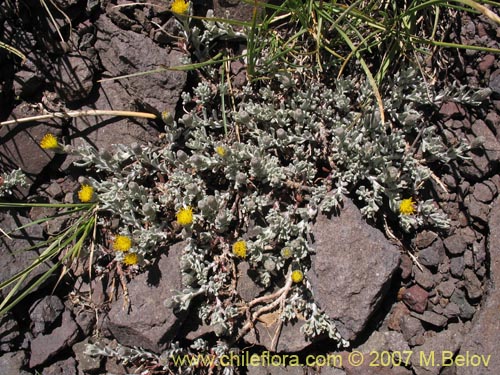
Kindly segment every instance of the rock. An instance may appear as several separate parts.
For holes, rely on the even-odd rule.
[[[10,313],[0,315],[0,352],[10,352],[14,347],[14,343],[20,337],[19,327],[17,322]]]
[[[154,143],[158,143],[159,139],[159,131],[144,119],[121,118],[117,117],[113,118],[98,116],[89,116],[73,119],[73,123],[72,132],[70,136],[71,146],[76,147],[84,145],[90,145],[100,151],[106,150],[112,153],[115,150],[113,145],[118,144],[130,145],[134,143],[141,144]],[[109,110],[121,110],[134,111],[138,109],[133,104],[133,99],[121,85],[116,82],[102,82],[97,94],[97,99],[93,106],[83,106],[82,110],[98,109]],[[60,169],[68,168],[74,162],[79,160],[77,156],[68,154]]]
[[[461,256],[457,257],[454,257],[450,259],[450,272],[454,277],[458,277],[458,278],[462,277],[465,267],[464,258]]]
[[[496,196],[498,192],[496,186],[492,183],[488,181],[484,182],[478,183],[474,185],[473,197],[478,201],[487,204],[493,201],[494,197]]]
[[[444,246],[442,240],[439,238],[431,243],[430,246],[418,251],[418,259],[421,264],[425,266],[432,267],[437,267],[442,261],[445,255],[445,251]]]
[[[356,349],[366,353],[369,353],[373,351],[380,352],[384,351],[401,352],[410,350],[407,342],[404,337],[401,333],[392,331],[382,332],[378,331],[374,331],[370,336],[366,342]]]
[[[72,346],[77,340],[80,332],[77,325],[73,319],[69,310],[65,310],[62,317],[62,322],[60,327],[56,328],[48,335],[39,335],[31,341],[31,355],[28,367],[33,368],[41,365],[65,349]]]
[[[401,321],[403,317],[409,315],[410,312],[407,306],[402,302],[398,302],[398,303],[394,305],[389,317],[388,322],[387,324],[389,329],[400,332],[401,330]]]
[[[490,229],[487,246],[490,253],[491,262],[489,271],[491,279],[489,286],[488,292],[483,300],[481,309],[473,321],[473,326],[460,350],[460,354],[472,353],[477,355],[490,356],[490,361],[487,367],[483,366],[457,368],[457,375],[483,375],[496,374],[500,373],[500,357],[494,354],[498,352],[498,333],[500,330],[500,321],[497,316],[500,309],[500,201],[498,197],[493,203],[488,223]]]
[[[452,302],[449,302],[443,310],[443,315],[450,319],[453,318],[459,317],[460,315],[460,307],[456,304]]]
[[[413,265],[413,272],[415,280],[415,282],[423,288],[427,290],[428,290],[432,289],[434,285],[434,281],[433,274],[424,266],[421,267],[421,270],[417,265]]]
[[[97,371],[101,367],[101,363],[102,357],[98,356],[90,356],[85,353],[86,347],[89,342],[89,337],[83,341],[75,344],[74,344],[72,348],[78,363],[78,369],[80,373],[91,373]]]
[[[439,284],[436,288],[437,292],[442,296],[446,298],[450,298],[453,293],[455,289],[455,285],[457,281],[457,280],[452,278]]]
[[[449,254],[455,255],[459,255],[464,253],[465,249],[467,248],[467,244],[463,237],[459,234],[453,234],[445,239],[443,243],[445,247]]]
[[[489,88],[495,92],[496,94],[500,94],[500,74],[492,74],[490,77]]]
[[[36,249],[32,250],[26,250],[33,246],[33,244],[44,240],[41,226],[37,225],[28,226],[22,230],[11,233],[11,239],[4,236],[0,236],[0,247],[2,250],[0,253],[0,259],[2,266],[0,269],[0,282],[4,282],[11,277],[30,266],[38,257],[39,252]],[[20,211],[0,211],[0,228],[7,233],[14,231],[18,227],[28,224],[31,221],[20,215]],[[21,285],[20,292],[26,286],[31,284],[38,277],[50,269],[48,263],[42,263],[32,271]],[[0,291],[0,296],[10,292],[13,286],[9,286]]]
[[[485,56],[484,57],[480,63],[479,62],[478,68],[481,72],[485,72],[490,69],[493,65],[495,61],[495,56],[493,55],[489,54]]]
[[[184,54],[176,50],[169,50],[159,46],[146,36],[132,31],[123,30],[113,24],[111,20],[102,14],[95,23],[97,30],[97,40],[94,46],[98,52],[103,66],[114,77],[157,69],[162,66],[172,67],[182,65],[181,60]],[[174,112],[187,78],[187,73],[182,71],[169,71],[164,72],[137,76],[118,81],[133,98],[137,100],[142,107],[150,111],[152,110],[158,113],[165,111]]]
[[[465,296],[465,292],[459,289],[456,289],[450,299],[451,302],[456,304],[459,308],[460,312],[460,318],[467,320],[471,319],[476,311],[474,307],[470,305]]]
[[[34,335],[43,334],[47,333],[56,321],[61,315],[65,307],[59,297],[53,295],[49,295],[35,302],[30,309],[30,318],[32,322],[33,326],[32,331]]]
[[[448,319],[445,317],[441,315],[431,311],[424,311],[424,313],[422,314],[418,314],[414,312],[411,313],[411,316],[415,317],[423,322],[428,323],[434,326],[439,327],[444,327],[446,324]]]
[[[487,218],[489,213],[490,207],[488,204],[485,204],[478,201],[472,196],[468,195],[464,201],[464,205],[466,206],[471,217],[475,219],[476,223],[476,227],[479,223],[481,227],[487,222]]]
[[[80,328],[84,336],[88,336],[91,335],[93,330],[96,323],[96,317],[95,312],[91,311],[82,311],[77,313],[76,312],[75,320],[78,325]]]
[[[411,259],[407,254],[402,254],[400,260],[399,267],[401,274],[401,279],[406,280],[411,276],[412,272],[413,261]]]
[[[439,113],[442,117],[444,121],[450,119],[461,119],[465,117],[465,111],[460,104],[453,102],[447,102],[443,103],[439,111]]]
[[[472,250],[467,249],[464,254],[463,256],[464,258],[464,263],[466,267],[473,268],[474,266],[474,258]]]
[[[27,182],[31,184],[36,181],[43,171],[55,157],[54,151],[44,150],[38,145],[45,134],[50,133],[60,137],[63,122],[59,119],[36,123],[22,124],[0,127],[0,166],[2,170],[7,171],[19,168],[26,174]],[[29,117],[42,114],[33,109],[29,103],[23,103],[16,107],[8,119]],[[15,197],[21,200],[25,199],[29,192],[29,186],[27,187],[17,187],[14,191]]]
[[[76,363],[75,359],[70,357],[70,358],[60,361],[53,364],[48,367],[44,368],[42,375],[78,375],[76,367]]]
[[[276,352],[280,353],[285,352],[298,352],[309,346],[311,342],[307,340],[301,330],[303,322],[299,321],[291,324],[283,324],[280,335],[277,342],[276,348]],[[261,345],[271,352],[272,348],[272,341],[275,335],[278,326],[277,322],[267,325],[259,321],[255,325],[256,336],[254,330],[245,336],[245,341],[251,345]]]
[[[21,369],[26,365],[27,361],[26,360],[26,356],[24,351],[20,351],[16,352],[12,352],[3,354],[0,358],[0,367],[2,375],[29,375],[31,374]]]
[[[186,315],[185,310],[176,315],[171,307],[166,307],[163,302],[170,299],[177,290],[182,290],[181,275],[179,263],[181,254],[186,245],[184,241],[171,246],[167,255],[161,257],[156,267],[136,276],[127,286],[131,305],[129,311],[123,310],[123,299],[119,298],[110,305],[110,310],[104,322],[104,326],[108,329],[120,344],[127,346],[136,346],[156,352],[160,352],[165,349],[169,342],[176,334]],[[151,279],[158,280],[154,285],[149,284]]]
[[[448,329],[432,335],[427,335],[423,345],[413,348],[412,363],[416,375],[435,375],[439,374],[442,367],[435,364],[442,364],[443,353],[448,354],[452,357],[459,350],[464,338],[465,331],[462,323],[449,324]],[[434,365],[431,361],[424,360],[430,358],[433,354],[435,359]]]
[[[268,375],[272,374],[281,375],[303,375],[304,371],[302,366],[290,366],[286,367],[282,365],[275,365],[269,364],[271,365],[248,366],[246,374],[249,375]],[[338,375],[345,374],[342,370],[338,370],[341,371]],[[333,372],[332,375],[337,373]],[[281,364],[281,357],[280,362]]]
[[[479,137],[483,140],[482,147],[487,158],[490,163],[490,167],[493,167],[500,159],[500,144],[497,140],[495,135],[483,120],[476,120],[472,125],[472,133],[477,137]]]
[[[417,248],[422,249],[429,247],[438,237],[438,236],[435,232],[427,230],[418,233],[416,237],[415,238],[414,243]]]
[[[402,318],[401,323],[401,332],[405,340],[409,342],[413,338],[418,335],[422,334],[425,330],[420,320],[411,316],[412,315],[407,315]]]
[[[91,60],[83,56],[69,55],[65,55],[56,61],[53,76],[57,77],[54,82],[55,89],[62,99],[69,103],[79,101],[87,98],[90,94],[94,85],[94,68]]]
[[[22,98],[28,98],[34,95],[41,87],[43,83],[43,77],[41,77],[39,72],[29,70],[25,68],[19,71],[14,75],[14,79],[13,86],[15,95]]]
[[[403,294],[402,299],[405,304],[410,308],[410,310],[414,311],[418,313],[423,313],[427,306],[428,295],[429,296],[428,292],[423,289],[418,285],[414,285],[406,290]]]
[[[334,320],[341,335],[348,340],[353,340],[365,327],[370,317],[377,308],[390,283],[392,276],[398,265],[400,255],[398,249],[387,240],[382,233],[365,222],[356,206],[349,199],[344,198],[344,206],[339,215],[329,219],[323,215],[319,215],[312,229],[313,246],[316,250],[316,254],[312,258],[312,266],[308,276],[315,294],[315,299],[328,316]]]
[[[253,281],[252,277],[248,274],[252,272],[249,267],[248,262],[240,262],[237,267],[238,269],[238,278],[237,291],[244,301],[249,302],[258,296],[262,292],[262,288]]]

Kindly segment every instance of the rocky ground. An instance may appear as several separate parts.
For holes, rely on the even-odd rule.
[[[495,341],[500,331],[498,316],[500,309],[500,235],[500,175],[500,63],[497,56],[469,50],[460,54],[450,53],[442,85],[456,80],[474,87],[490,87],[490,99],[474,110],[446,102],[434,118],[452,143],[479,138],[483,142],[465,162],[450,164],[433,183],[436,199],[452,220],[451,229],[445,235],[428,230],[418,233],[405,251],[381,230],[366,223],[356,206],[348,200],[339,217],[319,216],[311,237],[316,250],[309,276],[321,308],[336,321],[341,334],[352,342],[352,348],[341,353],[345,359],[342,368],[275,368],[249,367],[241,371],[250,374],[296,374],[320,372],[324,374],[500,374],[500,351]],[[167,13],[155,6],[164,3],[154,0],[148,5],[118,9],[110,2],[99,3],[57,0],[56,4],[70,16],[73,28],[69,45],[60,45],[38,2],[13,3],[5,0],[0,11],[0,34],[5,42],[18,47],[28,58],[22,67],[0,50],[1,118],[20,118],[40,113],[40,109],[115,109],[176,112],[181,91],[190,85],[188,73],[179,71],[97,83],[98,79],[180,64],[182,48],[152,26],[155,21],[175,35]],[[56,280],[51,280],[0,320],[0,368],[2,374],[123,374],[136,372],[135,364],[124,365],[113,359],[93,358],[83,354],[87,341],[137,346],[160,353],[170,341],[212,337],[214,328],[201,325],[188,315],[177,315],[159,302],[171,297],[171,290],[182,288],[178,260],[182,243],[177,244],[152,267],[129,281],[128,290],[132,310],[124,311],[122,295],[111,296],[114,280],[106,274],[89,281],[84,260],[52,291]],[[75,145],[85,141],[103,150],[114,143],[158,142],[162,124],[144,120],[84,117],[70,120],[60,119],[0,128],[0,166],[4,171],[19,167],[28,174],[30,185],[15,192],[17,200],[34,199],[52,202],[73,202],[79,171],[71,165],[71,157],[44,152],[37,143],[48,130]],[[66,226],[63,218],[45,224],[27,227],[19,237],[0,237],[0,280],[5,280],[31,263],[37,254],[18,251]],[[463,18],[451,38],[464,43],[499,48],[498,26],[480,17],[473,19]],[[327,342],[315,343],[305,342],[297,324],[283,327],[277,346],[278,353],[328,353],[336,349]],[[434,353],[438,358],[444,350],[452,352],[454,361],[466,355],[492,355],[488,367],[432,366],[418,360],[420,353]],[[0,211],[0,227],[5,231],[51,214],[47,209]],[[255,328],[259,335],[249,334],[242,345],[256,353],[271,348],[275,327],[260,321]],[[411,361],[405,366],[368,366],[379,363],[374,353],[411,351]],[[244,262],[240,266],[239,294],[249,302],[262,291],[247,275]],[[238,19],[249,15],[249,8],[216,1],[212,4],[218,15],[229,9]],[[361,367],[348,366],[347,357],[352,350],[362,351],[367,359]],[[195,3],[195,10],[201,14],[209,5]],[[33,277],[48,269],[43,265]],[[68,20],[58,15],[61,25]]]

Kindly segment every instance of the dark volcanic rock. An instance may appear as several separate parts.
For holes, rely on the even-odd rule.
[[[0,352],[10,352],[15,346],[15,340],[17,340],[20,335],[19,328],[17,321],[13,319],[10,313],[0,316]]]
[[[4,281],[31,265],[39,257],[39,251],[35,250],[25,250],[31,247],[36,243],[44,240],[41,226],[37,225],[33,225],[25,228],[23,230],[14,232],[10,234],[11,240],[5,236],[0,236],[0,258],[2,266],[0,269],[0,282]],[[16,211],[2,211],[0,214],[0,227],[4,231],[8,233],[19,227],[29,223],[31,221],[21,215]],[[23,283],[21,289],[50,268],[48,264],[43,263],[31,272]],[[2,290],[0,295],[8,293],[12,289],[12,285]]]
[[[76,367],[76,363],[75,359],[70,357],[64,360],[56,362],[48,367],[44,368],[42,375],[77,375],[78,373]]]
[[[55,155],[53,151],[47,150],[43,150],[38,144],[46,133],[51,133],[57,136],[61,134],[62,120],[46,120],[46,122],[35,124],[37,123],[22,124],[0,127],[0,169],[8,171],[19,168],[23,170],[27,177],[28,183],[32,183],[39,177],[41,173],[53,159]],[[23,103],[14,109],[9,119],[30,117],[31,116],[40,115],[41,113],[32,109],[28,103]],[[22,199],[26,197],[28,193],[28,188],[16,187],[15,194],[17,198]]]
[[[181,65],[181,58],[184,54],[179,51],[167,49],[159,46],[146,36],[132,31],[123,30],[118,27],[106,16],[101,16],[95,24],[98,30],[97,39],[95,46],[105,69],[114,77],[157,69],[163,66],[173,67]],[[131,95],[138,100],[140,105],[160,113],[166,110],[174,114],[176,105],[186,81],[187,76],[186,72],[178,71],[165,71],[165,72],[143,75],[129,78],[118,81],[126,90]]]
[[[500,320],[497,315],[500,310],[500,204],[500,199],[497,198],[493,204],[489,221],[490,235],[488,239],[488,248],[490,252],[491,263],[490,268],[491,281],[488,293],[482,304],[482,308],[473,322],[473,326],[465,342],[460,349],[460,354],[465,355],[467,352],[479,355],[490,356],[490,361],[488,367],[480,366],[459,367],[457,370],[457,375],[491,375],[500,373],[500,357],[495,353],[498,353],[498,332],[500,332]]]
[[[312,266],[309,277],[315,294],[315,298],[329,317],[335,320],[340,333],[345,339],[352,340],[362,331],[370,317],[376,309],[389,285],[392,275],[397,268],[400,254],[396,247],[389,242],[380,231],[370,226],[365,222],[356,206],[346,198],[344,206],[339,216],[329,219],[323,215],[319,215],[312,231],[316,254],[312,259]]]
[[[55,80],[55,87],[59,95],[68,103],[81,100],[87,98],[91,92],[94,84],[93,80],[94,68],[91,60],[82,56],[64,56],[57,62],[54,74]]]
[[[119,298],[111,304],[109,313],[104,323],[107,328],[120,344],[131,346],[137,346],[160,353],[175,335],[186,315],[185,311],[176,315],[171,307],[166,307],[163,302],[171,298],[176,291],[182,289],[181,276],[179,261],[182,251],[186,245],[184,241],[174,245],[169,249],[168,256],[162,255],[156,267],[135,277],[127,286],[131,305],[130,312],[123,309],[123,298]],[[151,286],[150,279],[159,280]]]
[[[25,352],[21,351],[16,352],[6,353],[0,357],[0,370],[2,375],[31,375],[22,369],[27,363]]]
[[[62,313],[64,309],[64,306],[61,300],[57,296],[51,295],[43,298],[35,303],[30,309],[30,318],[33,324],[32,331],[34,335],[43,334],[47,333],[49,329],[59,317]]]
[[[444,245],[446,249],[450,254],[454,255],[458,255],[463,254],[467,246],[467,244],[463,237],[459,234],[455,234],[446,238],[444,241]]]
[[[73,319],[69,310],[65,310],[63,314],[61,326],[55,329],[48,335],[39,335],[31,341],[31,355],[29,364],[30,368],[36,367],[42,365],[48,360],[52,358],[65,349],[72,346],[77,341],[79,334],[79,328]]]

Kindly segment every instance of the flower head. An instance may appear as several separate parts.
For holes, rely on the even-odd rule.
[[[216,152],[219,156],[224,157],[226,154],[226,149],[222,146],[217,146],[215,149]]]
[[[288,247],[286,247],[282,249],[281,252],[282,257],[286,259],[289,259],[293,254],[292,250]]]
[[[291,278],[294,283],[298,283],[302,282],[302,281],[304,277],[303,272],[300,270],[294,270],[291,275]]]
[[[86,203],[91,201],[94,195],[94,188],[91,186],[87,184],[83,184],[78,192],[78,196],[81,202]]]
[[[247,246],[245,241],[241,240],[236,242],[235,242],[232,247],[232,250],[235,255],[241,258],[245,258],[247,253]]]
[[[117,235],[113,243],[113,248],[115,251],[119,251],[126,252],[130,249],[132,245],[132,241],[130,237],[121,235]]]
[[[176,214],[177,223],[182,226],[186,226],[192,224],[193,220],[193,210],[191,206],[187,206],[180,209]]]
[[[124,257],[123,262],[125,265],[134,265],[138,263],[139,259],[138,255],[135,253],[129,252],[131,253],[127,253]]]
[[[53,150],[61,148],[60,147],[60,146],[57,139],[53,134],[49,133],[46,133],[40,142],[40,147],[43,149]]]
[[[415,202],[411,199],[413,198],[407,198],[409,199],[404,199],[400,202],[399,209],[400,213],[403,215],[410,215],[414,213],[415,213]]]
[[[183,15],[187,13],[189,9],[189,1],[183,0],[174,0],[171,6],[171,11],[174,13]]]

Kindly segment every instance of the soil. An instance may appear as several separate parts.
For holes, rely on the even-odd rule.
[[[500,364],[493,359],[489,367],[474,367],[444,366],[432,366],[415,360],[418,353],[450,351],[454,361],[465,353],[462,346],[474,354],[490,354],[500,358],[500,351],[492,343],[492,352],[481,352],[480,344],[499,334],[498,320],[482,318],[495,307],[499,297],[492,281],[499,277],[492,248],[499,242],[492,237],[498,227],[500,176],[500,61],[496,55],[472,50],[441,50],[437,59],[441,65],[427,67],[436,70],[439,87],[460,83],[476,88],[490,88],[481,106],[472,109],[453,102],[445,103],[434,118],[451,145],[463,139],[482,141],[467,161],[447,165],[429,187],[452,221],[451,229],[444,234],[424,229],[411,240],[412,253],[402,253],[398,267],[380,305],[348,351],[342,352],[323,344],[312,345],[297,352],[304,357],[309,354],[340,353],[344,359],[344,368],[271,368],[270,373],[375,374],[425,374],[500,373]],[[137,7],[115,8],[122,2],[103,1],[53,0],[68,17],[54,10],[55,19],[66,42],[61,41],[39,1],[3,2],[0,12],[0,39],[24,53],[26,62],[0,48],[0,120],[20,118],[51,111],[82,109],[119,109],[180,114],[180,93],[193,87],[192,77],[184,72],[169,72],[160,76],[135,78],[125,81],[99,81],[104,78],[145,71],[164,65],[179,65],[184,51],[172,36],[177,33],[163,2],[158,0]],[[84,344],[103,328],[94,307],[105,300],[107,282],[84,280],[85,264],[80,264],[51,291],[57,280],[50,280],[0,320],[0,366],[4,374],[114,374],[141,373],[134,364],[124,365],[111,358],[100,360],[84,355]],[[30,187],[16,189],[15,200],[72,202],[80,171],[72,166],[70,157],[49,154],[38,147],[38,142],[48,130],[76,146],[83,139],[101,149],[112,143],[157,142],[162,129],[161,121],[98,118],[54,119],[26,125],[0,127],[0,172],[20,167],[28,175]],[[499,27],[485,18],[459,14],[447,38],[460,43],[499,48]],[[8,250],[24,248],[31,240],[43,238],[63,228],[66,223],[62,219],[46,225],[28,228],[13,246],[2,238],[0,254],[3,266],[0,276],[2,282],[34,258],[14,258]],[[251,17],[251,7],[219,1],[195,2],[194,12],[201,15],[213,7],[218,15],[227,12],[239,20]],[[0,220],[4,229],[51,214],[41,209],[15,212],[2,210]],[[349,366],[347,358],[354,349],[362,352],[377,366]],[[394,353],[413,352],[413,361],[402,366],[395,365]],[[128,339],[109,328],[101,333],[126,345]],[[93,296],[88,300],[78,300],[83,284],[92,286]],[[256,374],[265,373],[263,368],[240,368],[241,373]],[[234,78],[245,81],[242,66],[233,67]],[[180,340],[196,336],[181,329],[175,339]],[[384,359],[381,353],[393,353],[389,365],[379,365]],[[155,24],[164,25],[169,34],[158,32]],[[258,346],[252,349],[256,353],[263,348]],[[110,314],[121,314],[111,308]]]

